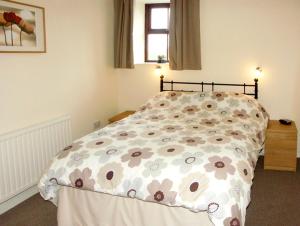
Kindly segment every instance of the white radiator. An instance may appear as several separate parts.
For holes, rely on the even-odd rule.
[[[57,119],[10,133],[0,136],[0,204],[9,199],[31,187],[36,184],[56,153],[72,142],[70,119],[69,115]]]

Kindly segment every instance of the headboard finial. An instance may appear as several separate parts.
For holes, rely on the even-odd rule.
[[[256,78],[254,79],[255,85],[255,99],[258,99],[258,78]]]
[[[160,92],[163,92],[164,91],[163,87],[164,89],[164,80],[163,82],[164,77],[162,74],[160,77]]]

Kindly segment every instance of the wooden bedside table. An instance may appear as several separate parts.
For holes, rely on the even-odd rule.
[[[108,120],[110,124],[116,122],[125,118],[135,113],[135,111],[125,111],[123,112],[118,114],[109,119]]]
[[[293,121],[292,125],[281,125],[278,120],[270,120],[268,125],[266,137],[265,150],[264,165],[264,169],[278,170],[289,171],[296,171],[297,157],[297,129],[295,124]]]

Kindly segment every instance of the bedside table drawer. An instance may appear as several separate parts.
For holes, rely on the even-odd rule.
[[[296,171],[296,163],[297,165],[296,157],[296,153],[295,155],[294,151],[287,151],[283,149],[277,148],[279,149],[274,149],[265,156],[264,163],[264,168],[266,169],[281,170]]]
[[[267,137],[265,145],[266,151],[269,153],[273,152],[276,150],[282,150],[280,151],[284,154],[288,152],[290,152],[296,154],[297,150],[297,141],[296,136],[292,137],[286,137],[286,139],[283,139],[276,136],[277,137]]]

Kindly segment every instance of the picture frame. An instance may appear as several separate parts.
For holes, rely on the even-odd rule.
[[[18,2],[14,1],[4,0],[0,0],[0,53],[46,53],[46,39],[45,16],[45,9],[42,7]]]

